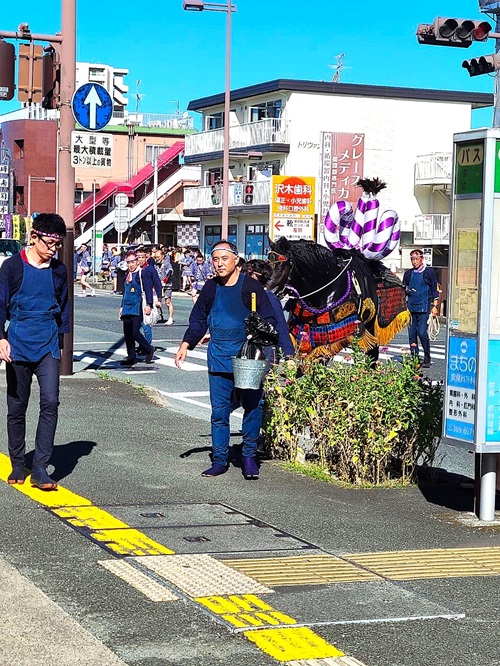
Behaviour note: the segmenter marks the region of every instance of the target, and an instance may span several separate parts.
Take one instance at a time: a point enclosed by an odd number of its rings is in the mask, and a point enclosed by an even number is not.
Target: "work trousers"
[[[213,464],[227,465],[229,452],[230,430],[230,415],[234,396],[244,410],[242,425],[243,442],[242,455],[246,457],[255,457],[262,420],[262,408],[261,401],[263,390],[237,389],[234,385],[234,377],[232,373],[209,373],[209,380],[210,398],[212,410],[211,415],[211,427],[213,454]]]
[[[417,337],[421,342],[425,358],[430,359],[430,342],[427,330],[427,322],[429,315],[425,312],[411,312],[411,320],[409,328],[409,338],[411,355],[418,356],[419,354],[418,342]]]
[[[56,359],[49,353],[38,362],[25,362],[15,361],[6,364],[7,394],[7,428],[9,455],[13,466],[23,466],[26,446],[25,438],[26,430],[26,413],[30,396],[33,374],[37,377],[40,393],[39,415],[35,441],[35,448],[33,462],[33,469],[47,466],[52,453],[58,418],[59,394],[59,373],[60,361]]]
[[[143,318],[142,315],[122,315],[123,329],[127,352],[128,359],[136,359],[135,342],[137,342],[142,350],[147,351],[151,350],[151,345],[142,334],[140,330]]]

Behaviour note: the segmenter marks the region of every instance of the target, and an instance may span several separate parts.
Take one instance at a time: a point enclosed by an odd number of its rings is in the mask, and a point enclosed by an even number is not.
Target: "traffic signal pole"
[[[73,374],[73,355],[74,305],[73,289],[74,225],[74,194],[75,172],[71,162],[71,133],[74,128],[74,121],[71,106],[72,97],[75,89],[76,69],[76,0],[61,0],[61,26],[62,34],[52,35],[31,32],[27,23],[21,24],[16,32],[0,30],[0,38],[28,41],[31,45],[36,41],[46,42],[60,45],[60,102],[58,106],[60,110],[57,151],[57,211],[64,219],[67,229],[67,235],[62,255],[62,259],[67,269],[70,312],[70,332],[66,335],[61,364],[61,374],[68,375]]]
[[[500,127],[500,70],[496,70],[495,74],[494,97],[494,106],[493,123],[493,127]],[[499,54],[500,50],[500,41],[498,33],[500,33],[500,14],[497,13],[496,16],[496,27],[495,25],[496,32],[494,36],[496,37],[495,42],[495,53]]]
[[[67,234],[63,252],[63,260],[67,271],[70,314],[70,331],[65,337],[61,363],[61,375],[69,375],[73,374],[74,298],[74,275],[73,271],[74,257],[74,201],[75,171],[71,161],[71,134],[75,124],[71,107],[71,101],[75,90],[76,68],[76,0],[61,0],[61,24],[63,40],[61,45],[60,64],[60,114],[58,138],[58,178],[57,211],[63,218],[66,224]]]

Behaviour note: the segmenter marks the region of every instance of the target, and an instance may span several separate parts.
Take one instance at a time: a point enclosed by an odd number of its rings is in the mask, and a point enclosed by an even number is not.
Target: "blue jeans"
[[[236,391],[238,399],[244,410],[242,425],[243,441],[242,456],[255,458],[262,420],[262,407],[261,402],[262,390],[235,389],[234,382],[234,376],[230,373],[209,373],[210,402],[212,407],[211,420],[211,425],[213,456],[213,463],[227,466],[229,453],[230,429],[229,421],[233,399],[233,392]]]
[[[153,337],[153,333],[152,326],[142,323],[142,332],[144,337],[148,343],[150,345],[151,345]]]
[[[427,327],[428,313],[424,312],[411,312],[411,320],[409,330],[409,336],[410,350],[412,355],[418,356],[419,352],[417,337],[419,338],[422,346],[425,357],[430,359],[430,341],[428,336]]]
[[[37,376],[40,392],[40,406],[38,424],[35,439],[35,448],[33,462],[33,468],[46,467],[52,454],[58,417],[59,395],[59,371],[60,361],[48,353],[38,362],[14,362],[6,364],[7,394],[7,426],[9,455],[13,466],[23,466],[25,453],[26,413],[29,400],[33,375]]]

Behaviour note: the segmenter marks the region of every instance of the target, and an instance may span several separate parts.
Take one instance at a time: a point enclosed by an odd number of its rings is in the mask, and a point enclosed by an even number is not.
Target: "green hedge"
[[[311,365],[305,374],[297,378],[297,365],[286,364],[273,367],[266,380],[266,399],[265,422],[266,441],[272,457],[292,462],[313,462],[339,481],[360,486],[386,484],[395,479],[405,483],[414,481],[418,464],[432,464],[441,433],[443,395],[441,383],[434,384],[419,372],[417,362],[407,356],[401,365],[390,361],[371,368],[367,357],[358,349],[352,355],[353,364],[333,363],[327,366],[317,363]]]

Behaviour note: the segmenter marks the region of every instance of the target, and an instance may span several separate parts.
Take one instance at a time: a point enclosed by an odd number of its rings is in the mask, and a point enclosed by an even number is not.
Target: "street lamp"
[[[224,120],[223,151],[223,176],[222,203],[221,238],[227,239],[228,235],[229,209],[228,205],[229,197],[229,134],[230,112],[230,56],[231,34],[231,16],[232,12],[236,12],[236,6],[232,4],[230,0],[223,4],[219,3],[206,2],[203,0],[183,0],[183,9],[189,11],[211,11],[226,12],[227,16],[226,31],[226,59],[225,82]]]

